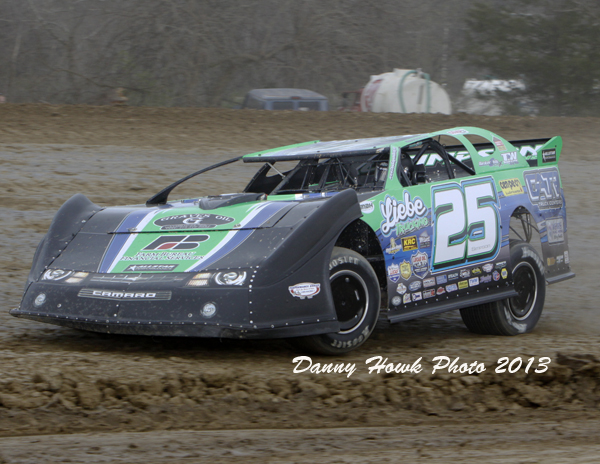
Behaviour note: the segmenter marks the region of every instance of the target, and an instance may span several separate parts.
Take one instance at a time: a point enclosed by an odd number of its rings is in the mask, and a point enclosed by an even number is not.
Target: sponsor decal
[[[570,252],[566,251],[564,253],[565,262],[566,264],[570,264],[569,253]]]
[[[558,170],[554,168],[539,169],[534,171],[525,171],[524,174],[525,183],[530,200],[542,210],[549,209],[557,209],[562,207],[563,203],[559,179]]]
[[[426,225],[428,225],[428,218],[421,218],[427,213],[427,209],[423,201],[419,197],[415,197],[413,201],[409,192],[405,190],[402,202],[394,197],[387,195],[384,201],[380,201],[380,211],[384,219],[381,224],[380,228],[384,236],[388,237],[392,232],[393,228],[409,219],[425,219]],[[416,227],[422,223],[421,221],[413,225]],[[398,237],[406,234],[397,232]]]
[[[234,218],[212,214],[199,214],[190,214],[169,216],[155,220],[154,224],[162,230],[182,230],[189,229],[212,228],[222,225],[228,224],[234,221]]]
[[[548,256],[547,261],[548,266],[554,266],[556,262],[556,261],[555,257],[549,257]]]
[[[425,288],[432,287],[436,285],[436,281],[435,278],[431,277],[432,278],[424,279],[423,281],[423,285]]]
[[[154,247],[163,245],[169,247],[167,243],[185,237],[184,242],[172,244],[171,252],[165,249],[153,250],[140,250],[135,257],[125,256],[126,253],[135,253],[135,250],[130,251],[132,245],[137,244],[136,240],[150,240],[150,236],[143,234],[115,234],[105,254],[99,267],[99,272],[104,273],[111,272],[118,266],[127,267],[126,261],[167,261],[171,260],[184,261],[192,261],[184,264],[183,272],[197,272],[206,268],[234,250],[253,234],[255,228],[261,225],[279,211],[288,206],[290,202],[265,202],[248,207],[247,216],[238,224],[244,230],[230,230],[226,233],[219,235],[219,240],[212,249],[203,256],[191,252],[197,245],[189,235],[179,234],[170,234],[168,242],[154,243]],[[168,210],[162,209],[157,209],[148,213],[135,212],[128,215],[118,228],[116,232],[125,232],[133,230],[143,231],[146,225]],[[198,241],[204,241],[203,235]],[[153,235],[151,241],[158,237]],[[210,236],[206,235],[206,240]]]
[[[438,164],[443,165],[443,161],[439,154],[435,153],[426,154],[422,155],[422,156],[417,164],[426,166],[431,167],[436,167]],[[450,152],[448,153],[456,157],[458,152]],[[467,157],[470,159],[470,156]],[[463,153],[465,152],[460,152]]]
[[[465,161],[471,159],[470,153],[466,150],[460,150],[458,151],[449,151],[448,153],[453,156],[460,161]],[[428,156],[428,163],[425,163],[429,166],[433,166],[437,163],[443,164],[443,160],[441,158],[437,153],[427,155],[423,155],[423,158]],[[418,164],[421,164],[420,160]],[[435,162],[432,160],[435,159]],[[484,156],[486,155],[481,155]]]
[[[417,301],[422,300],[422,294],[421,292],[417,292],[412,294],[412,301]]]
[[[495,264],[495,268],[498,269],[502,269],[500,268],[506,267],[507,263],[506,261],[501,261],[503,262],[498,262]]]
[[[476,267],[471,270],[471,273],[474,275],[478,275],[482,274],[482,271],[480,267]]]
[[[492,275],[490,274],[486,274],[488,275],[481,276],[480,281],[480,283],[490,283],[492,280]]]
[[[494,145],[496,146],[499,151],[506,151],[507,149],[503,141],[499,138],[495,136],[493,136],[492,140]]]
[[[468,281],[470,287],[479,285],[479,277],[472,277],[474,278],[470,278]]]
[[[445,293],[446,291],[444,287],[438,287],[437,290],[437,295],[441,295]]]
[[[546,226],[548,241],[548,243],[559,243],[564,242],[564,224],[563,220],[560,216],[559,218],[547,219],[546,222]]]
[[[396,241],[394,237],[390,238],[390,246],[384,250],[388,254],[393,255],[401,250],[403,248]]]
[[[502,180],[498,182],[501,189],[505,196],[510,196],[519,194],[523,194],[524,192],[521,182],[516,178]]]
[[[498,271],[494,271],[492,275],[494,281],[499,281],[500,279],[500,273]]]
[[[447,283],[448,279],[446,275],[441,275],[436,277],[436,281],[437,285],[441,285]]]
[[[450,284],[446,286],[446,291],[450,293],[458,290],[458,286],[455,282],[454,284]]]
[[[479,162],[479,166],[488,166],[493,167],[500,166],[502,163],[496,159],[494,158],[491,159],[486,161],[481,161]]]
[[[421,281],[412,281],[409,286],[409,290],[412,292],[416,291],[420,289],[422,284]]]
[[[430,248],[431,246],[431,237],[427,232],[426,230],[419,235],[419,247],[422,248]]]
[[[135,282],[160,282],[161,284],[169,282],[182,282],[188,278],[181,273],[173,273],[169,274],[159,273],[100,273],[91,275],[90,282],[98,282],[114,284],[115,283],[125,283],[129,284]]]
[[[490,263],[483,265],[482,268],[484,272],[488,273],[492,272],[494,265],[491,263]]]
[[[465,278],[470,277],[471,273],[470,270],[466,269],[461,269],[460,272],[460,277],[464,279]]]
[[[561,255],[556,256],[556,264],[562,264],[564,260],[564,257],[561,253]]]
[[[464,289],[469,287],[469,282],[467,280],[463,280],[458,282],[458,288],[460,289]]]
[[[389,279],[395,283],[399,281],[400,275],[399,265],[395,264],[391,264],[391,265],[387,267],[387,271]]]
[[[152,271],[157,272],[169,272],[173,270],[178,267],[178,264],[138,264],[136,265],[130,265],[125,268],[123,272],[148,272]]]
[[[501,271],[502,280],[503,279],[507,279],[508,275],[507,269],[505,268],[504,267]]]
[[[44,272],[42,280],[60,281],[72,275],[74,271],[70,271],[58,269],[48,269],[48,270]]]
[[[459,278],[459,274],[458,272],[448,273],[448,279],[449,281],[456,280]]]
[[[544,149],[546,150],[542,150],[542,159],[544,163],[555,162],[556,162],[556,149]]]
[[[171,291],[144,292],[140,292],[118,291],[97,289],[83,288],[78,292],[78,297],[98,299],[117,300],[129,300],[144,301],[151,300],[155,301],[160,300],[171,300]]]
[[[411,256],[411,260],[413,272],[416,276],[422,279],[428,272],[429,268],[429,258],[427,254],[423,252],[419,251]]]
[[[445,132],[449,135],[460,135],[469,133],[467,130],[463,129],[456,129]]]
[[[421,229],[429,225],[429,221],[428,217],[420,217],[410,221],[408,221],[398,224],[396,229],[399,236],[407,234]]]
[[[408,280],[412,275],[412,271],[411,264],[405,260],[403,260],[403,261],[400,265],[400,273],[402,277],[404,280]]]
[[[361,212],[364,214],[369,214],[373,212],[374,210],[374,205],[372,201],[364,201],[360,203]]]
[[[203,258],[203,256],[194,254],[193,252],[138,252],[137,254],[131,257],[125,256],[121,257],[121,261],[176,261],[195,260],[199,260]]]
[[[416,234],[412,236],[402,238],[402,245],[403,251],[410,251],[418,249],[417,239]]]
[[[423,291],[423,298],[427,299],[428,298],[434,297],[436,294],[436,293],[435,289],[429,289],[431,290],[427,290]]]
[[[292,296],[297,298],[304,299],[310,299],[320,293],[320,283],[316,283],[304,282],[288,287],[288,289]]]
[[[246,279],[247,273],[244,271],[229,271],[227,272],[217,272],[214,277],[215,281],[219,285],[231,285],[238,286],[243,284]]]
[[[399,283],[397,287],[397,293],[401,294],[399,295],[404,295],[407,291],[407,287],[402,283]]]
[[[399,296],[397,295],[393,297],[391,302],[393,306],[399,306],[401,304],[402,300],[403,299]]]
[[[504,165],[505,164],[510,165],[514,165],[519,163],[517,150],[512,152],[508,152],[500,154],[503,158]]]
[[[143,249],[143,251],[160,251],[164,250],[173,251],[191,250],[197,248],[201,242],[203,242],[209,239],[209,235],[184,235],[180,236],[174,235],[165,235],[157,238]]]
[[[403,303],[406,304],[410,303],[411,301],[411,294],[409,293],[405,293],[403,297]]]
[[[537,145],[524,145],[520,147],[520,154],[526,158],[526,160],[537,160],[538,155],[538,151],[543,145],[539,144]]]

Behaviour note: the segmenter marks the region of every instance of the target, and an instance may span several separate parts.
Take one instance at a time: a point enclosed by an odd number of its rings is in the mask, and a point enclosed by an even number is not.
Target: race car
[[[546,286],[575,276],[570,268],[565,200],[557,165],[563,145],[560,137],[511,141],[481,128],[459,127],[431,133],[327,142],[313,141],[244,155],[197,171],[163,189],[143,205],[100,207],[78,193],[61,206],[36,252],[20,307],[11,310],[11,315],[89,331],[124,334],[235,338],[286,338],[307,351],[336,355],[357,348],[368,339],[374,327],[457,309],[469,330],[483,334],[514,335],[531,331],[542,314]],[[258,171],[242,192],[171,201],[170,191],[189,178],[235,162],[259,165]]]

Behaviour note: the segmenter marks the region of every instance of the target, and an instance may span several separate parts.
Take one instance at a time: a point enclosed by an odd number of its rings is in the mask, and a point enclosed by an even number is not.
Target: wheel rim
[[[330,283],[337,317],[340,324],[340,334],[349,333],[355,330],[364,320],[366,316],[369,303],[369,297],[367,287],[363,279],[356,272],[349,270],[342,270],[330,276]]]
[[[513,271],[513,279],[518,296],[508,299],[508,307],[513,317],[518,320],[522,320],[528,317],[532,311],[537,300],[537,295],[538,283],[536,274],[532,265],[526,262],[522,262],[517,265]]]

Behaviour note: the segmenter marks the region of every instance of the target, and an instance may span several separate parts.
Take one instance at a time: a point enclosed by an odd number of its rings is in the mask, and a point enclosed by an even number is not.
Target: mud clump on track
[[[600,362],[591,356],[577,357],[557,354],[553,367],[543,374],[521,372],[511,375],[485,372],[479,375],[436,374],[405,377],[391,374],[374,376],[358,375],[350,378],[312,375],[298,376],[266,376],[262,373],[237,373],[231,370],[215,368],[198,372],[192,363],[170,358],[170,371],[158,376],[146,375],[144,379],[128,380],[116,376],[107,378],[87,374],[76,369],[52,369],[35,372],[30,379],[11,380],[0,382],[0,403],[6,414],[0,415],[0,428],[5,432],[20,433],[23,426],[27,431],[73,433],[84,430],[105,431],[125,430],[144,431],[150,428],[222,429],[237,428],[313,428],[316,421],[322,426],[393,426],[400,416],[444,416],[458,414],[469,417],[491,412],[516,414],[528,409],[540,412],[580,412],[600,407],[597,393],[600,386]],[[29,424],[15,428],[15,424]]]
[[[1,279],[0,284],[0,436],[98,431],[146,431],[172,429],[220,429],[391,426],[412,421],[427,421],[437,417],[473,423],[500,422],[508,417],[562,418],[597,414],[600,403],[600,325],[595,290],[598,274],[597,219],[590,211],[600,195],[595,147],[600,146],[599,120],[591,118],[554,118],[325,113],[303,113],[181,108],[127,108],[0,104],[0,176],[7,185],[2,210],[4,235],[0,252]],[[293,373],[293,359],[300,354],[282,341],[229,341],[111,336],[74,331],[10,317],[7,310],[18,305],[35,247],[46,231],[56,209],[74,193],[82,193],[102,206],[141,203],[169,183],[208,164],[262,149],[316,139],[329,140],[418,133],[457,126],[480,126],[514,140],[562,135],[565,143],[560,165],[568,206],[571,264],[578,278],[549,287],[544,313],[535,333],[516,337],[494,337],[469,334],[456,311],[381,329],[359,350],[339,358],[312,357],[315,363],[355,363],[358,371],[348,378],[343,374]],[[181,197],[238,191],[248,174],[229,166],[223,172],[202,176],[174,194]],[[431,375],[431,359],[441,355],[460,358],[460,363],[485,362],[486,372],[476,375],[441,372]],[[369,374],[365,360],[378,355],[394,363],[412,363],[422,357],[423,371],[417,374]],[[552,358],[547,373],[519,372],[495,374],[500,357],[529,359]]]

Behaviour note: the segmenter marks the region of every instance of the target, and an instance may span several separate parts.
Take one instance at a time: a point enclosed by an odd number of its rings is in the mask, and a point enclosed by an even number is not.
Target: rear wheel
[[[511,247],[511,258],[514,287],[518,295],[504,300],[461,309],[461,316],[468,329],[474,333],[498,335],[515,335],[532,331],[540,318],[545,300],[545,281],[543,264],[538,254],[532,246],[524,242],[512,242]]]
[[[349,249],[339,247],[335,247],[330,260],[330,285],[337,317],[340,324],[340,331],[336,333],[324,334],[289,340],[294,344],[302,349],[320,354],[333,355],[349,352],[363,344],[371,334],[379,316],[380,294],[379,283],[375,272],[367,260],[361,255]]]

